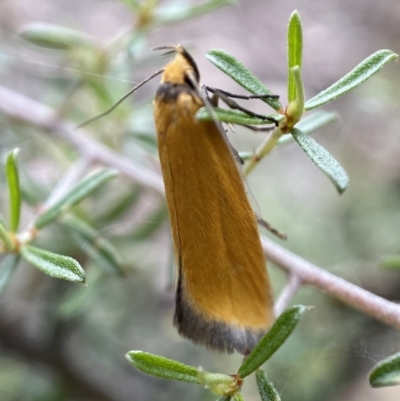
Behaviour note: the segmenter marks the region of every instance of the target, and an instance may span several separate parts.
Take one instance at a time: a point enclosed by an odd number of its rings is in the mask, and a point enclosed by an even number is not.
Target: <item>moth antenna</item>
[[[77,126],[76,129],[82,128],[82,127],[87,125],[103,117],[111,112],[128,97],[138,89],[144,85],[152,79],[163,72],[164,70],[165,69],[161,69],[137,85],[129,91],[112,106],[111,108],[104,112],[96,116],[85,121]]]

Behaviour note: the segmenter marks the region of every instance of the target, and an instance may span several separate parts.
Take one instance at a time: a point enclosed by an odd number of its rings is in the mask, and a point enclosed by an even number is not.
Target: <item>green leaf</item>
[[[267,375],[262,369],[258,369],[256,372],[256,376],[257,384],[260,396],[262,401],[282,401],[278,392],[275,388],[272,382],[268,379]]]
[[[400,255],[393,255],[386,258],[386,259],[382,261],[382,267],[386,269],[400,269]]]
[[[219,397],[216,401],[230,401],[232,397],[230,396],[223,396]]]
[[[25,24],[19,33],[22,38],[38,46],[54,49],[65,50],[73,48],[79,45],[89,46],[94,44],[94,39],[85,33],[57,25],[41,22]]]
[[[238,371],[238,374],[242,379],[249,375],[256,370],[268,359],[273,355],[278,348],[283,344],[294,329],[301,318],[308,309],[307,307],[300,305],[289,308],[281,314],[273,325],[243,362]]]
[[[111,202],[113,204],[107,205],[107,209],[96,218],[96,221],[105,222],[113,221],[113,222],[130,208],[137,204],[143,193],[142,188],[139,186],[126,187],[127,193],[118,193],[119,197]]]
[[[296,9],[292,14],[289,21],[288,30],[288,95],[288,101],[291,102],[296,99],[296,87],[295,83],[291,69],[296,66],[302,67],[302,51],[303,47],[302,26],[301,19],[299,14]]]
[[[370,373],[369,377],[370,383],[372,387],[382,387],[398,385],[400,384],[400,353],[397,353],[383,360],[376,364]]]
[[[142,351],[131,351],[126,354],[126,359],[134,366],[141,371],[150,375],[166,379],[181,381],[192,383],[201,384],[198,377],[198,369],[188,365],[186,365],[177,361],[169,359]]]
[[[21,249],[21,254],[24,259],[31,264],[50,276],[75,282],[80,282],[85,283],[85,273],[84,271],[78,262],[70,257],[57,254],[48,251],[29,245],[24,245]]]
[[[0,264],[0,295],[4,289],[5,289],[11,277],[17,266],[20,259],[20,256],[17,254],[7,254],[3,259]]]
[[[337,113],[331,112],[321,111],[317,111],[306,117],[301,119],[297,125],[296,123],[296,128],[308,135],[310,135],[321,128],[328,124],[337,120]],[[289,134],[285,134],[281,137],[279,139],[277,143],[279,146],[288,144],[294,141],[293,135]]]
[[[349,179],[347,173],[343,168],[329,152],[320,145],[312,138],[296,128],[294,128],[291,132],[294,138],[303,150],[323,173],[331,180],[340,194],[345,191],[349,184]]]
[[[296,125],[296,128],[309,135],[320,129],[328,124],[332,123],[338,119],[337,113],[333,112],[317,111],[307,115]]]
[[[245,113],[241,111],[235,110],[229,110],[217,107],[213,109],[217,116],[220,121],[234,124],[261,125],[272,124],[272,122],[270,121],[258,118],[252,117]],[[208,109],[204,107],[198,110],[195,117],[199,120],[212,121],[213,119]],[[278,121],[282,120],[284,117],[280,114],[269,114],[265,117],[273,118]]]
[[[19,174],[18,169],[17,156],[19,152],[19,148],[15,148],[7,155],[6,164],[6,173],[9,192],[10,208],[10,224],[9,222],[10,231],[14,233],[18,230],[20,218],[21,206],[21,194],[19,180]]]
[[[305,110],[311,110],[337,98],[358,86],[375,74],[388,62],[398,59],[398,55],[389,50],[380,50],[367,58],[341,79],[305,103]]]
[[[240,393],[236,393],[233,397],[233,400],[236,401],[245,401],[243,397]]]
[[[0,239],[3,243],[6,249],[9,250],[13,250],[14,246],[13,242],[9,234],[2,223],[0,223]]]
[[[120,1],[133,10],[136,11],[140,9],[141,3],[139,0],[120,0]]]
[[[135,229],[130,237],[131,240],[141,240],[149,238],[161,225],[162,223],[166,221],[168,214],[167,207],[166,209],[165,204],[163,204],[150,214],[142,223],[135,227]]]
[[[109,180],[117,175],[117,171],[112,169],[102,169],[86,177],[73,188],[61,199],[53,205],[48,208],[45,212],[36,219],[35,224],[36,229],[40,229],[54,221],[62,214],[77,204],[92,193],[95,190]]]
[[[155,21],[157,25],[174,23],[190,19],[195,18],[204,14],[209,13],[217,9],[227,5],[233,4],[237,0],[210,0],[194,6],[184,6],[184,2],[180,1],[170,4],[166,7],[160,7],[156,9],[154,13],[155,17]]]
[[[119,256],[117,251],[111,243],[99,235],[99,230],[97,230],[91,226],[85,221],[74,215],[69,215],[63,218],[62,224],[69,228],[73,239],[83,252],[84,252],[100,267],[107,272],[119,275],[123,275],[124,272],[121,265]]]
[[[250,70],[230,54],[222,50],[213,49],[208,52],[206,56],[212,63],[238,83],[240,85],[250,92],[256,95],[273,94],[270,90],[262,84],[260,80],[251,73]],[[276,110],[279,110],[283,107],[278,99],[261,99],[266,103]]]

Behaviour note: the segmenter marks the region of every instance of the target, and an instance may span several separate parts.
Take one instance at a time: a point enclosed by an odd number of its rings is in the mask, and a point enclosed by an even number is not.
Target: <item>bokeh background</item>
[[[400,6],[397,0],[310,1],[278,0],[242,0],[194,18],[172,21],[177,12],[205,1],[143,1],[140,19],[130,0],[0,0],[0,84],[51,107],[67,120],[78,123],[106,109],[131,87],[161,67],[167,62],[149,50],[152,46],[181,43],[189,49],[200,67],[203,83],[235,92],[244,91],[207,61],[204,54],[211,48],[220,48],[234,54],[286,103],[286,36],[288,16],[297,8],[303,20],[304,52],[303,72],[307,99],[331,84],[376,50],[387,48],[400,54]],[[73,242],[65,227],[57,223],[41,231],[37,244],[49,250],[78,258],[88,273],[88,287],[51,279],[29,265],[21,264],[0,296],[0,400],[96,400],[133,401],[182,399],[194,401],[216,399],[210,392],[198,386],[152,378],[133,369],[123,357],[128,350],[141,349],[213,371],[234,373],[241,362],[240,355],[219,355],[196,346],[179,337],[172,325],[173,303],[173,257],[168,221],[163,200],[121,175],[73,210],[92,225],[118,249],[126,275],[121,277],[105,272],[85,253],[85,244]],[[247,181],[257,208],[264,218],[288,234],[289,240],[282,245],[308,260],[387,299],[400,300],[400,272],[381,268],[384,258],[400,253],[400,72],[398,63],[390,63],[377,75],[352,92],[323,108],[337,114],[337,121],[316,134],[314,138],[337,158],[350,175],[351,185],[343,196],[338,196],[333,186],[294,143],[276,150],[258,165]],[[265,365],[283,400],[310,401],[394,401],[400,398],[400,388],[371,389],[366,375],[376,362],[400,350],[399,333],[309,287],[303,287],[292,302],[314,306],[282,349]],[[19,156],[24,194],[23,226],[29,222],[56,185],[80,157],[75,148],[35,127],[16,123],[0,113],[0,151],[3,157],[14,146],[22,149]],[[149,168],[158,169],[151,101],[157,85],[157,77],[108,116],[86,128],[88,135]],[[93,36],[97,50],[50,50],[28,43],[17,34],[29,23],[38,21],[61,25]],[[265,137],[239,128],[230,137],[239,151],[252,151]],[[269,264],[276,295],[286,279],[280,269]],[[8,216],[5,177],[0,175],[1,215]],[[243,393],[246,401],[259,400],[254,382],[247,381]],[[156,24],[143,13],[143,4],[156,9],[164,23]],[[265,113],[262,102],[253,101],[251,109]]]

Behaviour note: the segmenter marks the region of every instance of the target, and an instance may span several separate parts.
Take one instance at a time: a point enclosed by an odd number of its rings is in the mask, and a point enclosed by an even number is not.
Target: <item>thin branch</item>
[[[35,125],[64,139],[75,147],[86,157],[97,160],[105,164],[116,168],[135,181],[159,194],[164,194],[162,179],[159,173],[147,170],[140,166],[134,165],[132,161],[97,142],[86,137],[84,130],[75,130],[71,124],[61,121],[51,109],[39,103],[6,88],[0,86],[0,110],[10,117]],[[287,271],[296,274],[303,282],[314,286],[325,292],[331,296],[395,328],[400,330],[400,306],[371,293],[312,264],[293,254],[263,237],[262,241],[265,253],[269,259]],[[248,170],[255,166],[250,163]]]
[[[73,124],[63,121],[53,110],[46,106],[16,92],[4,87],[0,87],[0,110],[10,118],[37,126],[45,131],[55,135],[63,139],[76,148],[83,156],[88,158],[116,168],[134,181],[160,194],[164,194],[164,186],[159,172],[154,172],[136,164],[126,157],[108,148],[102,144],[89,138],[83,129],[75,129]]]
[[[262,245],[267,258],[290,273],[294,274],[300,278],[302,282],[312,285],[323,291],[333,297],[371,316],[380,321],[400,330],[400,306],[359,287],[320,268],[290,252],[269,240],[262,237]]]
[[[287,308],[291,301],[291,300],[297,292],[301,286],[302,282],[299,276],[295,273],[292,272],[288,274],[288,278],[287,282],[285,286],[281,292],[274,306],[274,313],[277,318],[286,308]]]
[[[58,202],[63,196],[67,194],[70,189],[75,185],[86,172],[90,166],[91,161],[88,157],[84,157],[78,159],[68,170],[67,172],[57,184],[53,190],[43,206],[43,209],[47,209],[51,206]]]

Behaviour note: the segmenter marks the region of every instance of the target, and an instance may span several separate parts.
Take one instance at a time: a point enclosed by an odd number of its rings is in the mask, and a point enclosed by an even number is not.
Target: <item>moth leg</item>
[[[279,230],[278,230],[272,226],[267,221],[260,217],[256,215],[257,221],[259,225],[265,228],[275,235],[279,238],[284,240],[287,239],[287,235]]]
[[[278,99],[279,95],[272,94],[252,95],[244,95],[234,94],[221,89],[206,86],[206,88],[209,92],[213,93],[217,92],[221,93],[230,98],[236,98],[248,100],[251,99]]]
[[[275,119],[271,117],[267,117],[263,115],[255,113],[241,106],[224,93],[218,90],[214,90],[213,95],[217,97],[226,103],[231,109],[235,109],[243,112],[252,117],[253,117],[268,121],[275,124],[277,127],[279,122]]]
[[[238,164],[243,165],[244,163],[243,159],[240,156],[237,150],[233,146],[230,142],[226,134],[226,132],[221,123],[218,119],[212,107],[217,107],[218,103],[218,96],[214,96],[214,95],[210,98],[207,93],[206,86],[202,85],[199,92],[200,96],[203,101],[205,106],[210,113],[211,116],[220,133],[230,148],[233,155]]]
[[[275,126],[263,127],[254,126],[254,125],[241,124],[242,126],[247,128],[256,132],[269,132],[275,129]]]

